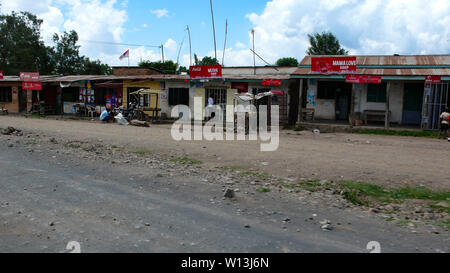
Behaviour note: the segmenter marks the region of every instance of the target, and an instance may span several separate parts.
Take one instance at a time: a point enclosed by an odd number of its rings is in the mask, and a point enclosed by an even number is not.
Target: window
[[[387,83],[383,83],[379,84],[368,84],[367,97],[367,102],[384,103],[386,102],[386,95]]]
[[[79,88],[71,87],[67,88],[63,88],[62,91],[62,97],[64,102],[78,102],[79,100]]]
[[[183,105],[189,106],[189,89],[187,88],[169,88],[169,104],[170,106]]]
[[[318,99],[325,99],[334,100],[335,98],[335,94],[338,87],[338,83],[336,82],[319,81],[318,84],[317,100]]]
[[[207,107],[209,98],[212,98],[213,100],[213,104],[215,105],[219,105],[222,107],[226,105],[226,99],[227,99],[226,95],[227,90],[226,89],[218,88],[208,88],[210,89],[206,89],[205,104]]]
[[[10,87],[0,87],[0,102],[4,102],[11,103],[12,101],[12,91]]]

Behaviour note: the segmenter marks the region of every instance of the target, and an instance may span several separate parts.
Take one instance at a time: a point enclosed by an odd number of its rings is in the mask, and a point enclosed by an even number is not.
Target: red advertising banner
[[[356,57],[312,57],[311,62],[311,69],[312,73],[329,74],[352,74],[356,72]]]
[[[222,78],[222,69],[221,65],[207,65],[205,66],[191,66],[190,69],[190,78],[193,79],[205,79]]]
[[[437,84],[441,83],[441,76],[427,76],[425,80],[426,84]]]
[[[4,76],[3,78],[3,71],[0,71],[0,80],[3,80]]]
[[[248,83],[244,82],[232,82],[231,84],[231,88],[233,89],[237,89],[238,91],[238,93],[248,93]]]
[[[23,81],[31,82],[35,82],[39,81],[40,77],[39,73],[38,73],[20,72],[20,80]]]
[[[381,83],[382,79],[382,77],[380,76],[370,76],[352,75],[347,75],[346,78],[346,82],[349,83]]]
[[[281,86],[282,82],[282,80],[276,79],[263,79],[262,84],[264,86]]]
[[[22,82],[22,89],[25,90],[42,90],[42,83],[40,82]]]

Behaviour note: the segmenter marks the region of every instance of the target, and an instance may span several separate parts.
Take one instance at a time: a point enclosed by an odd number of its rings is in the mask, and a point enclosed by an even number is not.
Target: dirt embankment
[[[260,171],[297,180],[304,178],[313,178],[337,181],[345,180],[369,182],[385,186],[396,187],[408,185],[417,186],[423,185],[435,189],[450,189],[450,173],[449,169],[450,151],[450,143],[442,140],[422,138],[345,134],[324,134],[316,136],[309,132],[282,131],[280,137],[280,146],[276,152],[260,152],[260,142],[238,141],[183,141],[179,142],[172,139],[169,125],[158,125],[147,128],[126,127],[96,122],[74,121],[64,121],[41,119],[29,119],[8,116],[10,117],[0,117],[0,127],[5,128],[11,126],[21,129],[39,131],[47,134],[80,141],[99,140],[104,143],[118,145],[134,149],[143,149],[181,156],[187,156],[201,160],[208,166],[236,166],[256,168]]]

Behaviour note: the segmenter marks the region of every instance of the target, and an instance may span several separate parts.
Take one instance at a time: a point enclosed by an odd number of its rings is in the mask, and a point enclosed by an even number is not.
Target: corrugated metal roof
[[[430,75],[443,76],[450,76],[450,55],[409,55],[407,56],[356,56],[357,64],[356,75],[370,75],[393,76],[426,76]],[[312,57],[331,57],[329,56],[307,56],[301,61],[300,68],[295,71],[292,75],[331,75],[327,74],[312,73],[310,68]]]
[[[397,56],[387,55],[373,56],[368,55],[364,56],[356,56],[357,61],[357,65],[420,65],[430,65],[434,66],[439,65],[450,65],[450,55],[403,55]],[[311,57],[343,57],[341,56],[306,56],[300,63],[300,65],[311,65]]]
[[[369,75],[392,76],[427,76],[431,75],[440,76],[450,76],[450,69],[446,68],[432,69],[402,69],[357,69],[355,74],[360,75]],[[326,74],[312,73],[310,68],[300,68],[293,73],[293,75],[334,75],[332,74]]]

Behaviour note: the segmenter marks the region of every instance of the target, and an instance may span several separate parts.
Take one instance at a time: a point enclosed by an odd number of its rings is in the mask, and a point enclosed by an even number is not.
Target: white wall
[[[308,87],[306,91],[307,99],[307,109],[315,109],[315,119],[335,120],[335,100],[329,100],[317,99],[317,86],[318,80],[307,79],[308,83]],[[404,82],[400,81],[391,81],[390,98],[391,122],[401,124],[402,119],[404,88]],[[364,112],[364,110],[385,110],[385,103],[377,103],[367,102],[367,90],[368,84],[353,84],[353,91],[355,95],[355,112]]]
[[[404,82],[396,81],[391,82],[390,97],[391,122],[401,124],[402,120],[403,103],[404,89]],[[366,110],[385,110],[386,104],[384,103],[379,103],[367,102],[367,94],[368,84],[354,84],[355,88],[355,112],[360,112],[362,113]],[[358,106],[358,102],[362,102],[360,106]]]

